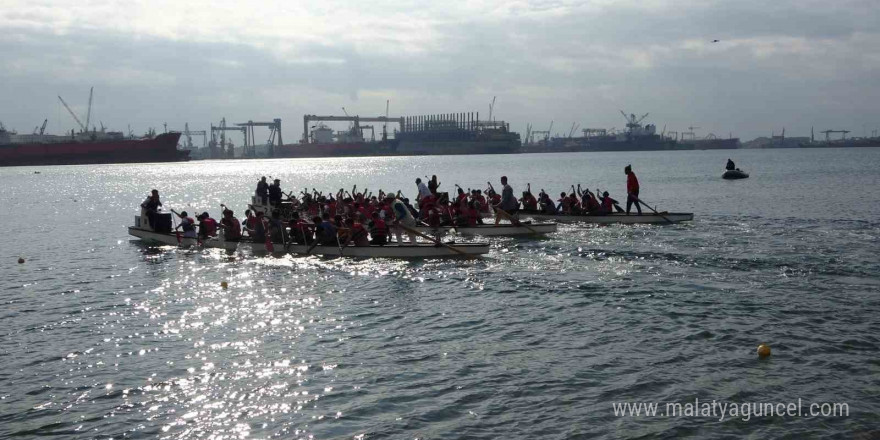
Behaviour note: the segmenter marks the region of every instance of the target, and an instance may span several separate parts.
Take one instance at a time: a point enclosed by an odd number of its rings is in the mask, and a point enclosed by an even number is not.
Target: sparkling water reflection
[[[0,217],[8,242],[3,251],[0,392],[0,436],[93,438],[144,437],[177,438],[514,438],[742,436],[791,437],[874,435],[879,420],[876,390],[880,301],[878,195],[852,189],[879,186],[880,150],[741,151],[735,159],[753,175],[744,182],[722,182],[719,171],[730,152],[640,153],[205,162],[181,164],[62,167],[0,169],[0,202],[14,214]],[[146,246],[125,234],[147,190],[157,186],[169,207],[216,213],[221,202],[242,208],[260,175],[280,177],[286,189],[363,186],[414,193],[413,178],[437,173],[445,189],[456,183],[476,188],[504,170],[519,191],[530,180],[534,189],[560,190],[580,181],[621,193],[625,163],[633,163],[649,201],[669,210],[693,210],[698,215],[693,223],[669,226],[565,226],[545,239],[493,239],[490,256],[477,260],[415,261],[272,257]],[[690,401],[695,400],[849,402],[849,418],[718,420],[703,418],[617,418],[611,410],[611,401]],[[773,345],[773,357],[758,362],[753,349],[761,342]]]

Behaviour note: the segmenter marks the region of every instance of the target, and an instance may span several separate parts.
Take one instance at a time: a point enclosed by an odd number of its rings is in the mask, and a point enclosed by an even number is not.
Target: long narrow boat
[[[360,247],[352,246],[347,247],[318,245],[311,249],[309,245],[274,243],[274,254],[281,255],[287,253],[332,256],[363,257],[368,258],[431,258],[472,257],[487,254],[490,247],[488,243],[458,243],[453,246],[462,252],[460,253],[443,246],[439,246],[432,243],[402,244],[403,245],[391,244],[382,246],[374,245]],[[221,238],[212,238],[199,243],[196,239],[188,238],[181,238],[179,243],[176,233],[157,232],[147,229],[133,226],[128,228],[129,234],[146,241],[176,246],[199,246],[207,248],[218,248],[232,251],[249,249],[254,252],[263,253],[267,252],[265,244],[246,241],[226,241]]]
[[[659,214],[646,212],[641,215],[636,214],[628,215],[624,213],[615,213],[603,215],[583,215],[547,214],[540,212],[522,210],[518,213],[521,218],[529,218],[540,221],[547,221],[551,220],[560,223],[582,223],[605,224],[667,224],[693,220],[693,213],[667,213],[663,212]]]
[[[526,223],[524,222],[519,225],[505,224],[493,225],[495,224],[488,224],[472,226],[444,226],[437,228],[433,228],[425,226],[415,227],[420,232],[429,235],[444,235],[449,233],[453,230],[459,234],[465,236],[513,236],[536,235],[552,233],[557,231],[557,224],[553,222],[539,223]]]

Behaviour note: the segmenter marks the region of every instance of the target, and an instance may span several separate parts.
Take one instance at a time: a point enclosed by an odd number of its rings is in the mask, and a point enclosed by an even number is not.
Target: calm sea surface
[[[222,161],[169,164],[0,168],[0,230],[4,231],[0,275],[0,437],[39,438],[510,438],[879,438],[880,429],[880,149],[817,149],[288,160]],[[149,189],[159,188],[166,207],[217,214],[221,201],[241,215],[260,175],[281,178],[283,189],[358,187],[415,194],[414,178],[437,173],[443,189],[482,188],[505,173],[518,193],[529,183],[557,194],[578,182],[624,200],[624,166],[630,162],[641,180],[643,200],[666,211],[694,211],[696,221],[672,226],[567,226],[543,239],[495,239],[490,254],[478,260],[422,261],[333,259],[313,257],[269,258],[243,254],[147,247],[126,233]],[[667,416],[666,403],[692,404],[696,400],[729,404],[803,402],[802,417]],[[613,403],[661,403],[657,416],[619,417]],[[810,403],[847,403],[848,417],[808,417]],[[753,177],[741,182],[719,178],[729,155]],[[754,348],[763,342],[772,346],[773,356],[759,361]]]

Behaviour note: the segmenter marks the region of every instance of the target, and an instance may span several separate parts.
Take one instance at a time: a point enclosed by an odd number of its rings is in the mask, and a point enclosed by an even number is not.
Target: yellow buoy
[[[770,346],[765,344],[762,344],[757,347],[757,352],[758,356],[762,358],[767,357],[771,355],[771,350]]]
[[[222,281],[221,283],[221,287],[224,289],[226,289],[228,287],[228,283],[226,281]]]
[[[25,259],[20,257],[18,260],[18,263],[21,264],[25,263]]]

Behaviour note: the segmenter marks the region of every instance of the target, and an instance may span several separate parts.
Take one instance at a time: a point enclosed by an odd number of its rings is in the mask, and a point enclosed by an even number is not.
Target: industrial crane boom
[[[68,105],[59,95],[58,97],[61,102],[74,119],[76,121],[83,131],[87,131],[85,127]]]
[[[86,120],[85,129],[87,131],[89,130],[90,118],[91,111],[93,99],[93,88],[94,87],[90,88],[90,94],[88,103],[87,116]]]

